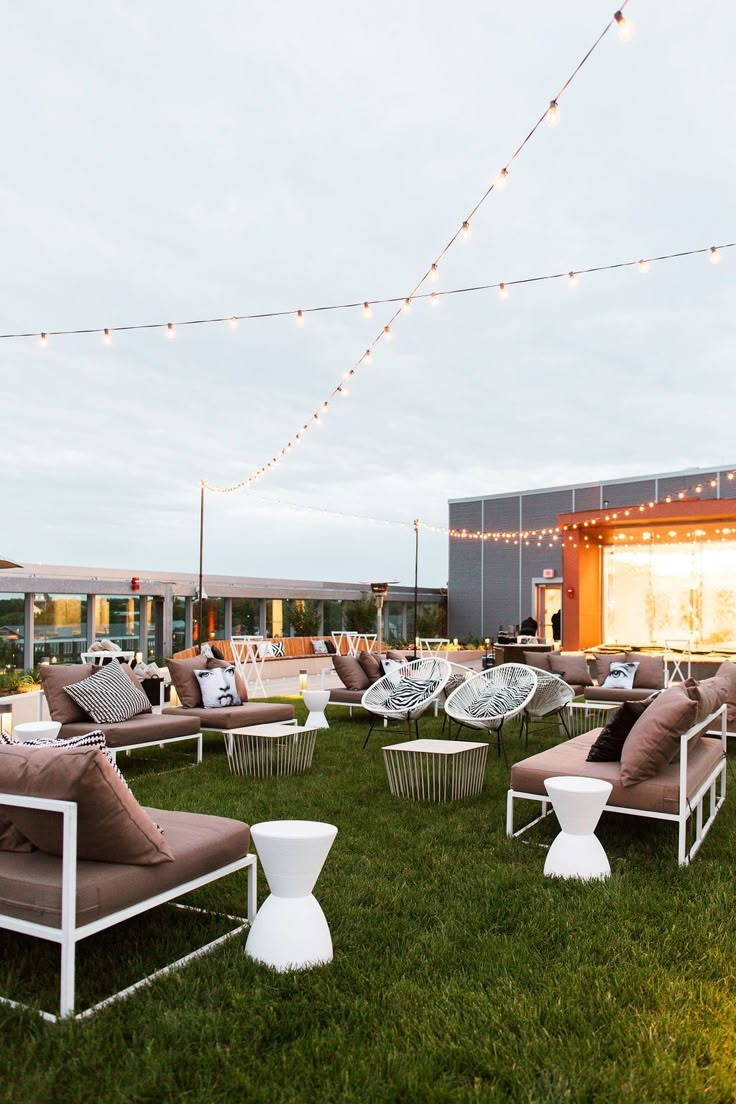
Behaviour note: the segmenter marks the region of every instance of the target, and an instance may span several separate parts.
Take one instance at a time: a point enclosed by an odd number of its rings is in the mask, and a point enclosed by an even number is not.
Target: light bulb
[[[433,306],[437,306],[439,302],[439,296],[437,292],[432,292],[430,296],[430,300]]]
[[[169,322],[167,325],[167,337],[172,341],[175,337],[175,333],[173,323]]]
[[[237,316],[232,316],[229,320],[229,324],[232,329],[238,328],[238,324],[239,324]]]
[[[558,125],[560,116],[559,115],[559,108],[556,100],[551,100],[546,116],[547,123],[550,127],[554,127]]]
[[[713,245],[710,249],[709,259],[712,264],[716,264],[720,262],[720,254],[718,249]]]
[[[499,283],[498,290],[499,296],[501,300],[506,300],[508,296],[508,292],[506,287],[504,283]]]
[[[109,328],[104,328],[103,340],[105,344],[111,344],[111,336]]]
[[[568,272],[568,283],[570,288],[574,288],[577,287],[578,282],[576,273],[573,271]]]
[[[622,41],[628,41],[633,37],[634,31],[634,24],[625,18],[620,10],[614,13],[614,18],[617,25],[619,39]]]
[[[320,409],[320,413],[324,415],[327,411],[328,407],[328,403],[329,402],[325,401]]]
[[[304,320],[303,311],[299,309],[296,316],[297,324],[302,325],[304,324]]]
[[[438,267],[436,263],[432,263],[429,275],[431,280],[436,281],[438,278]]]
[[[495,182],[495,186],[498,190],[504,188],[507,182],[508,178],[508,170],[505,168],[503,168],[496,178]]]
[[[389,341],[392,340],[392,334],[389,325],[385,325],[383,330],[384,338]]]
[[[47,336],[46,332],[42,332],[40,336],[40,344],[43,348],[47,347],[48,342],[47,340]]]
[[[645,273],[649,271],[650,267],[650,262],[645,259],[641,259],[638,263],[638,268],[641,273]]]
[[[402,311],[405,313],[409,312],[411,305],[411,298],[406,298],[402,306]]]
[[[338,386],[337,390],[341,395],[346,396],[350,394],[349,389],[344,385],[342,384]]]
[[[465,241],[469,240],[471,236],[470,226],[467,220],[462,223],[462,236]]]
[[[363,303],[363,313],[365,318],[372,318],[372,310],[370,305],[367,301]]]
[[[372,359],[371,349],[366,349],[363,359],[365,363],[370,363]]]

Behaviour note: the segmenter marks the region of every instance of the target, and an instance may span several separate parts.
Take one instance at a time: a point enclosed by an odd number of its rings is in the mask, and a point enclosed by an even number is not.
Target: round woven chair
[[[524,664],[508,663],[481,672],[466,681],[450,694],[445,704],[445,711],[449,719],[461,727],[497,732],[497,752],[500,758],[502,747],[501,737],[504,724],[510,719],[522,713],[534,695],[538,683],[536,670]]]
[[[442,692],[451,674],[450,664],[446,660],[432,657],[411,661],[396,668],[371,685],[364,693],[361,702],[362,707],[372,715],[369,730],[363,746],[367,746],[371,734],[378,721],[406,720],[410,736],[413,722],[417,739],[419,734],[418,718]]]
[[[567,715],[567,707],[573,700],[575,695],[572,687],[557,675],[537,670],[537,687],[528,703],[524,708],[521,718],[520,737],[528,740],[530,722],[548,719],[556,714],[559,718],[562,729],[568,736]]]
[[[444,713],[444,704],[451,693],[464,683],[474,676],[477,672],[468,666],[448,661],[451,672],[447,682],[444,687],[440,697],[443,707],[443,718],[442,731],[444,732],[448,719],[446,713]]]

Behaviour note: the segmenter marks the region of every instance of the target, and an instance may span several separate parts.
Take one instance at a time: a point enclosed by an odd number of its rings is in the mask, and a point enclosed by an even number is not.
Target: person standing
[[[559,609],[554,613],[552,614],[551,621],[553,639],[554,643],[559,643],[561,640],[561,609]]]

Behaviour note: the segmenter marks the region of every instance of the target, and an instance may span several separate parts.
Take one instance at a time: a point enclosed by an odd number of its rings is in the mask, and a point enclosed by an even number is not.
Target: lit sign
[[[544,579],[551,579],[555,577],[555,570],[548,568],[543,570],[542,574]]]

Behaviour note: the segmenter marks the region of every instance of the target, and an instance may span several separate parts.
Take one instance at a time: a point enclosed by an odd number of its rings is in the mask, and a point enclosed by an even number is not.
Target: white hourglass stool
[[[586,880],[605,879],[610,876],[610,865],[602,845],[593,832],[612,790],[612,784],[604,780],[584,777],[569,777],[559,776],[545,779],[545,785],[562,830],[553,842],[548,852],[544,868],[544,875]]]
[[[330,962],[333,957],[332,941],[326,918],[312,891],[337,834],[336,826],[320,822],[297,820],[284,820],[255,824],[250,831],[271,892],[257,913],[246,942],[245,954],[281,972],[304,969]]]

